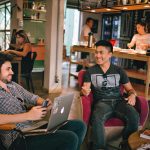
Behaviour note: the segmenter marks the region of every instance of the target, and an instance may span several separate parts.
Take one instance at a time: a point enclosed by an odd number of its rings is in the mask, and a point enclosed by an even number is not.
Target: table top
[[[12,54],[8,54],[11,55],[13,57],[13,61],[21,61],[23,59],[21,58],[23,57]],[[0,51],[0,53],[6,53],[4,51]]]

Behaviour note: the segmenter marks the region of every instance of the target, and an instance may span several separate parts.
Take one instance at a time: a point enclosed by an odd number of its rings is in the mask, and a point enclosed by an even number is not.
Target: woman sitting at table
[[[22,73],[27,73],[28,69],[29,64],[30,66],[31,58],[31,53],[32,47],[27,35],[24,30],[20,30],[16,32],[16,44],[17,42],[15,49],[16,50],[7,50],[6,54],[7,53],[12,54],[22,57],[21,66]],[[13,65],[13,68],[14,74],[17,74],[18,72],[17,66]],[[15,80],[16,82],[16,77],[14,75],[13,80]]]

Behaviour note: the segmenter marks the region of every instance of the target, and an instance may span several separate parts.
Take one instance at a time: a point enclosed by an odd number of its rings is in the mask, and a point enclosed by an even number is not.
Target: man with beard
[[[28,125],[33,121],[40,120],[50,111],[52,104],[50,100],[47,107],[43,108],[42,105],[44,101],[44,99],[43,99],[37,95],[31,93],[24,89],[23,87],[12,81],[12,77],[13,73],[11,63],[12,58],[9,55],[0,53],[0,124],[15,123],[16,125],[16,129],[22,129],[27,125]],[[63,150],[61,149],[68,150],[79,150],[81,144],[84,138],[86,132],[86,128],[85,124],[81,121],[77,120],[71,120],[73,121],[68,121],[65,125],[61,126],[55,133],[50,133],[39,135],[31,136],[27,136],[25,140],[21,137],[19,133],[14,130],[8,131],[0,130],[0,139],[5,147],[7,149],[24,150],[50,150],[48,149],[55,150]],[[25,106],[25,103],[35,105],[28,111]]]

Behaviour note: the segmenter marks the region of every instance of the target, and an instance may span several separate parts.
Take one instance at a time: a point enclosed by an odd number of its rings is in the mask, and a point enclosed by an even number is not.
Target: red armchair
[[[121,120],[117,118],[110,118],[112,119],[108,119],[105,123],[105,127],[106,135],[107,139],[113,139],[111,138],[115,136],[120,133],[124,127],[124,122]],[[135,107],[138,112],[139,112],[140,118],[140,123],[139,128],[142,128],[144,125],[147,119],[149,110],[148,101],[143,97],[138,95]],[[91,92],[88,96],[83,96],[81,97],[82,101],[83,120],[88,125],[91,112],[91,105],[93,101],[93,97]],[[82,86],[83,82],[83,77],[85,73],[85,70],[81,70],[78,75],[78,82],[80,87]],[[123,94],[123,90],[121,86],[121,91]]]

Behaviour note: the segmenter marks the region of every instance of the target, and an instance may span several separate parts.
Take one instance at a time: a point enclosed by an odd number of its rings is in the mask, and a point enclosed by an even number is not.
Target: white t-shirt
[[[85,24],[82,29],[80,37],[80,41],[84,41],[84,36],[88,36],[88,35],[91,31],[90,27],[86,24]]]
[[[148,33],[143,35],[137,34],[135,34],[132,39],[131,43],[136,44],[136,50],[141,49],[142,49],[141,46],[143,44],[150,44],[150,34]]]

